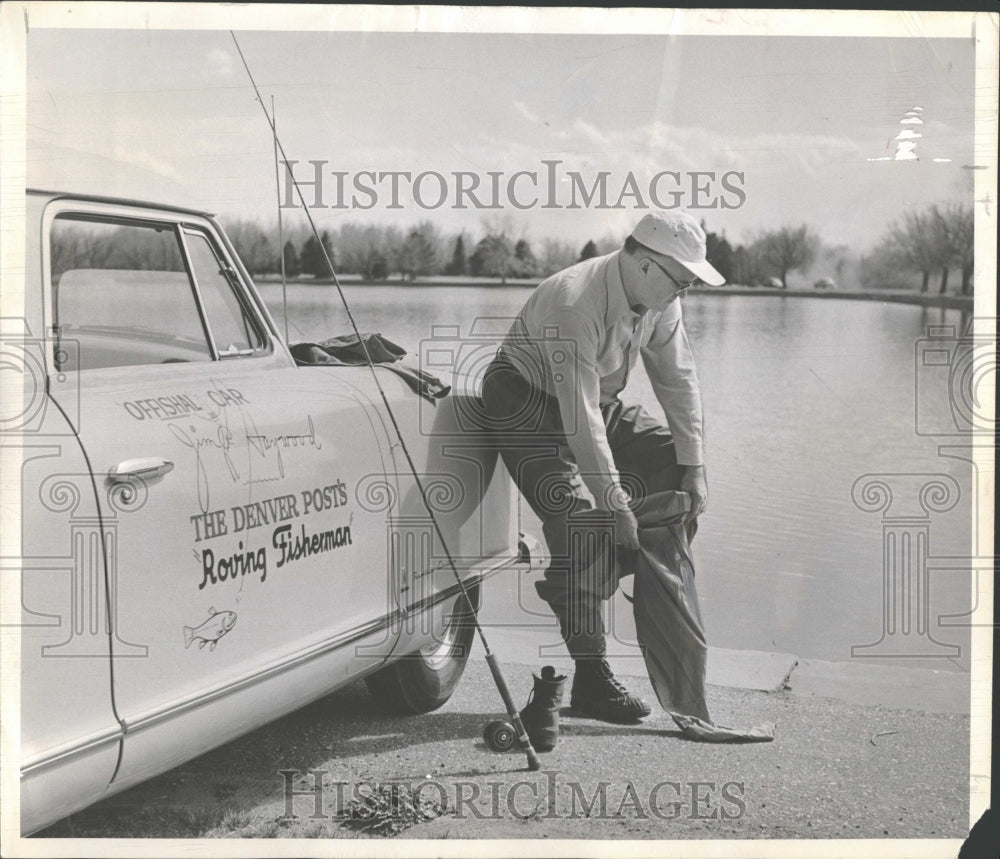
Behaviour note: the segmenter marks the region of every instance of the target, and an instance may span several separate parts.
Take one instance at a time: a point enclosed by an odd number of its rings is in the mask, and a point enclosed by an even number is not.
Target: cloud
[[[32,187],[142,199],[194,205],[195,196],[173,167],[140,150],[129,150],[123,153],[117,146],[114,155],[28,138],[28,167],[27,184]]]
[[[513,103],[516,112],[531,123],[537,125],[543,125],[543,122],[540,117],[535,114],[521,101],[515,100]]]
[[[117,144],[112,150],[114,159],[119,162],[129,164],[149,171],[161,177],[177,181],[182,176],[172,163],[156,157],[144,149],[127,148]]]
[[[233,52],[219,48],[214,48],[208,51],[206,58],[209,71],[216,76],[227,78],[231,77],[235,68],[235,60]]]
[[[775,133],[740,135],[697,127],[676,126],[657,121],[628,129],[603,129],[578,117],[572,124],[553,130],[537,142],[548,157],[578,158],[583,155],[597,169],[621,169],[728,170],[746,170],[766,165],[795,167],[809,175],[824,171],[833,164],[864,160],[864,154],[858,142],[848,137],[822,134]],[[510,142],[498,138],[489,142],[504,151],[515,148]]]

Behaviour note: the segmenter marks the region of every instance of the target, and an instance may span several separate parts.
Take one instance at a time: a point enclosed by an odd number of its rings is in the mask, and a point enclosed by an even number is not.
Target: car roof
[[[46,198],[50,200],[61,199],[70,199],[82,201],[142,207],[159,209],[176,213],[212,218],[214,214],[203,210],[182,207],[166,204],[134,199],[38,189],[34,188],[27,188],[25,192],[29,195]]]

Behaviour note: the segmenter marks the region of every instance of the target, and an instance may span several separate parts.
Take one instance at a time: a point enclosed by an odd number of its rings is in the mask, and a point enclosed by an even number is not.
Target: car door
[[[405,611],[397,651],[408,654],[419,647],[428,648],[448,640],[453,610],[465,611],[455,574],[472,590],[485,576],[515,562],[518,556],[514,493],[491,433],[484,430],[480,406],[467,381],[456,376],[445,379],[455,387],[449,396],[437,401],[414,396],[397,377],[386,378],[382,383],[405,435],[409,456],[403,454],[401,445],[394,448],[398,499],[391,516],[391,559],[398,583],[400,608]]]
[[[51,343],[44,335],[39,238],[44,197],[29,194],[26,207],[23,305],[15,295],[5,310],[25,314],[0,318],[0,472],[4,499],[0,567],[5,583],[3,614],[5,658],[20,672],[20,724],[13,717],[3,728],[20,742],[20,822],[22,834],[30,833],[98,799],[108,787],[117,765],[122,729],[113,711],[105,581],[101,551],[101,524],[87,461],[65,414],[49,399],[46,388],[46,352]],[[16,672],[5,678],[5,694],[16,688]],[[4,757],[5,772],[18,759]],[[5,795],[5,809],[14,804],[11,796]],[[72,702],[71,718],[65,702]]]
[[[46,217],[50,238],[51,319],[70,363],[55,367],[54,398],[79,398],[66,412],[78,414],[78,434],[93,470],[109,543],[107,555],[116,710],[125,727],[124,751],[115,782],[136,782],[296,707],[383,659],[393,644],[388,629],[394,605],[388,578],[385,510],[357,502],[357,487],[388,458],[385,433],[372,405],[344,368],[297,368],[275,333],[273,324],[210,220],[189,213],[65,201],[52,203]]]

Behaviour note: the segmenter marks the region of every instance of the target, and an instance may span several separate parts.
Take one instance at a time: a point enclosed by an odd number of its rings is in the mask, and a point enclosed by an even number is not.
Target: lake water
[[[710,502],[694,544],[701,605],[710,644],[722,648],[788,651],[804,657],[841,661],[852,658],[851,647],[883,639],[885,598],[915,599],[930,625],[887,640],[865,659],[904,666],[968,671],[968,631],[961,618],[940,620],[941,615],[961,615],[972,607],[974,580],[953,558],[970,554],[971,466],[938,453],[939,438],[917,435],[915,423],[916,350],[929,325],[960,325],[959,312],[873,302],[761,296],[691,296],[684,298],[685,322],[698,364],[705,414]],[[852,500],[852,487],[863,474],[946,474],[958,482],[962,497],[951,511],[932,513],[929,523],[929,592],[906,594],[884,586],[882,513],[862,511]],[[522,287],[351,287],[344,290],[360,330],[377,330],[415,355],[436,326],[456,326],[465,337],[476,319],[492,318],[492,327],[504,327],[530,293]],[[290,340],[317,340],[351,330],[334,287],[289,286]],[[613,634],[626,649],[634,639],[629,603],[616,598],[612,612]],[[643,371],[634,372],[622,399],[641,402],[662,417]],[[899,502],[921,512],[912,482],[931,478],[892,477]],[[265,284],[261,291],[281,327],[281,287]],[[515,601],[533,590],[512,579],[499,587]],[[943,390],[938,403],[923,403],[941,423],[949,418]],[[934,569],[934,558],[947,558],[952,569]],[[946,655],[946,645],[961,647],[961,654]]]

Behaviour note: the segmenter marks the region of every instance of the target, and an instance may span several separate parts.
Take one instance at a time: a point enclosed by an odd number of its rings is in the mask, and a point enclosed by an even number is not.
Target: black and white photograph
[[[698,856],[996,856],[991,777],[995,464],[998,13],[992,12],[8,2],[0,5],[0,567],[2,571],[2,852],[8,856]]]

